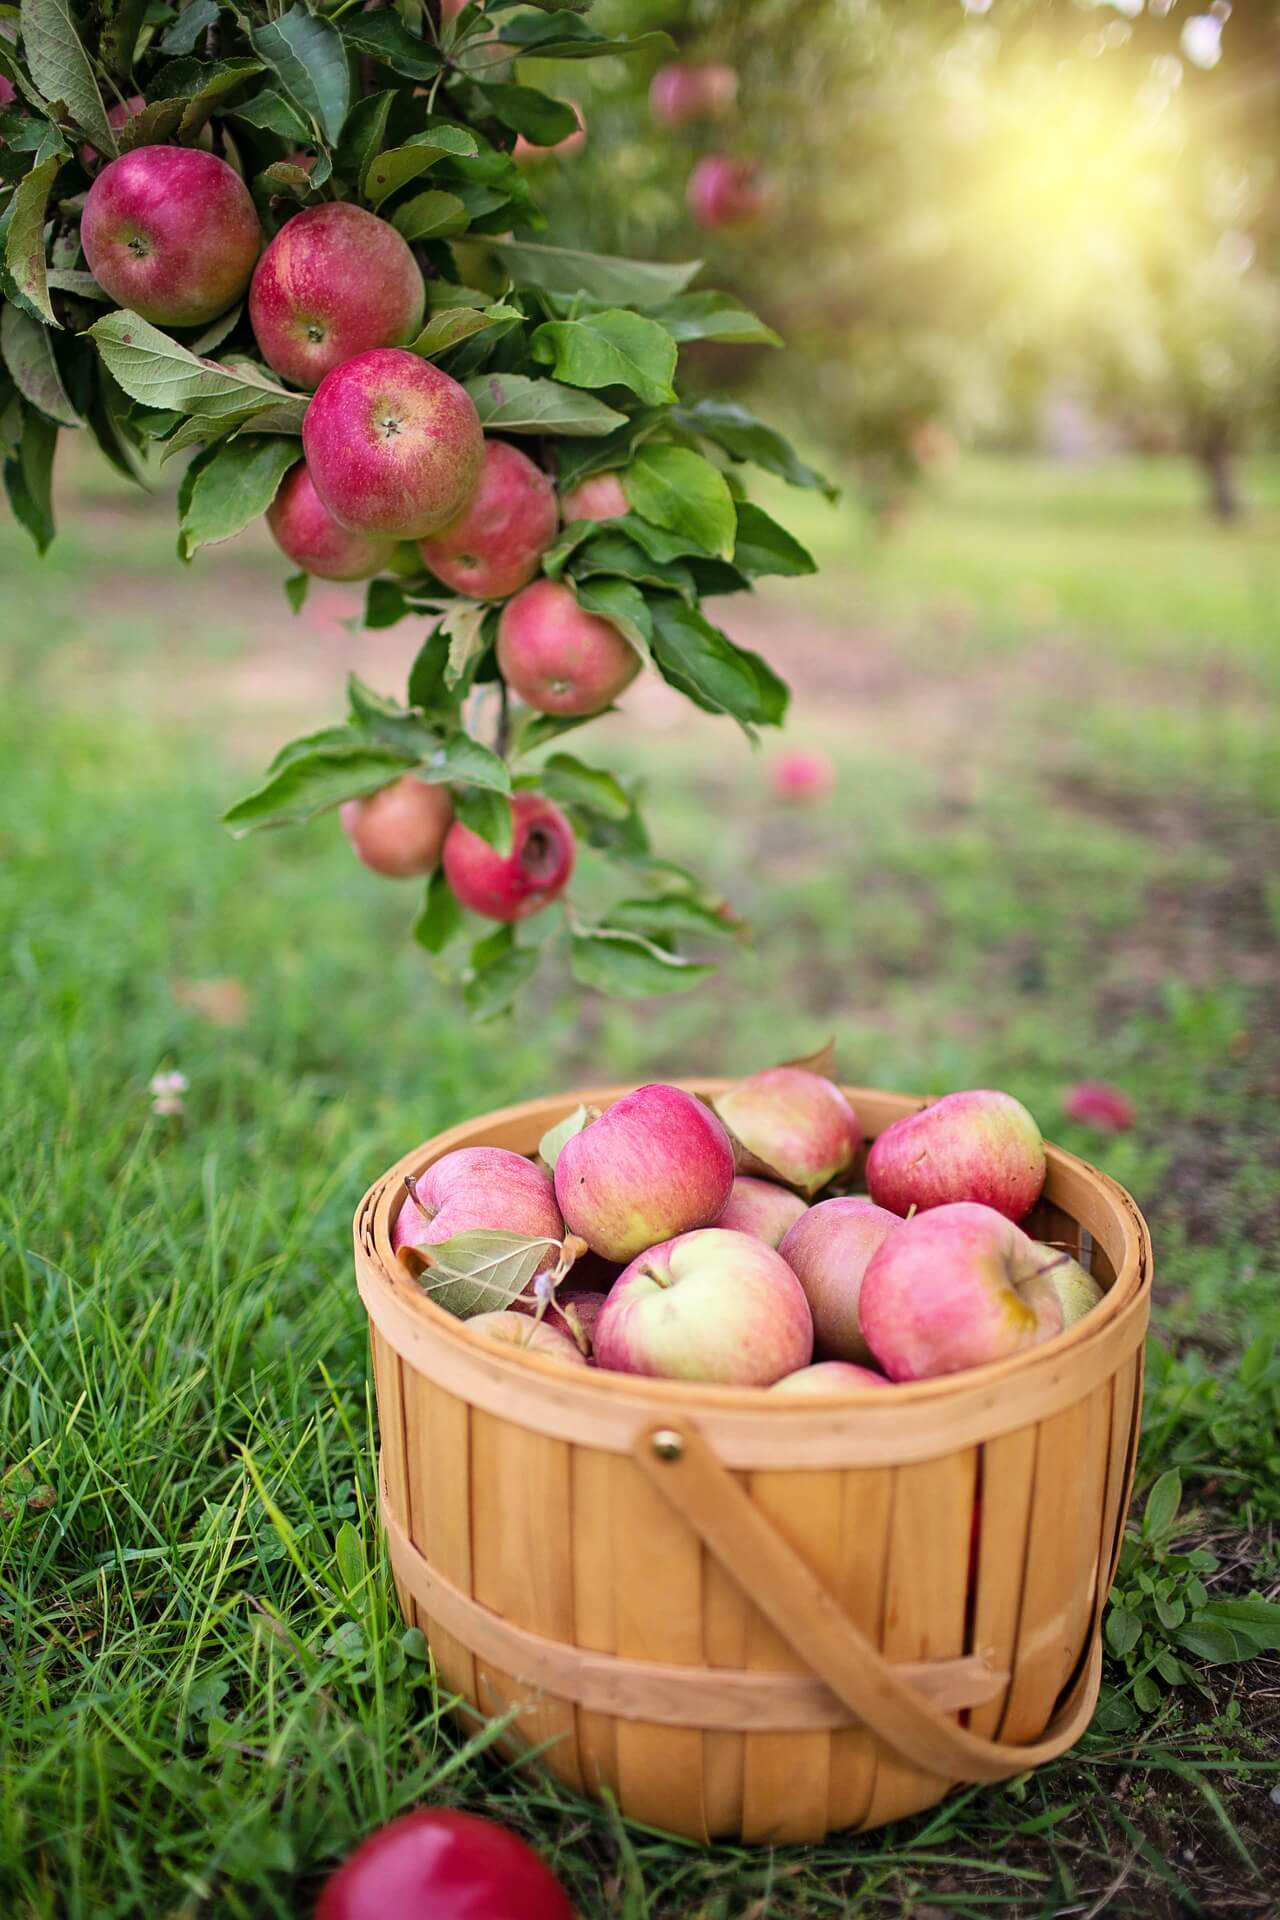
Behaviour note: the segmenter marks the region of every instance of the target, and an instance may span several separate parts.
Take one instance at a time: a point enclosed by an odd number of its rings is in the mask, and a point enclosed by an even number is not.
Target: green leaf
[[[610,707],[588,715],[566,716],[549,715],[530,711],[519,715],[514,731],[512,752],[514,758],[521,759],[568,733],[576,730],[590,721],[600,718],[602,713],[616,711]]]
[[[435,142],[429,133],[424,133],[402,145],[378,154],[370,160],[363,178],[362,188],[365,196],[374,207],[391,194],[439,163],[451,149]]]
[[[683,934],[706,937],[727,938],[741,931],[741,923],[724,910],[717,911],[693,899],[668,895],[649,898],[626,899],[610,907],[607,918],[609,925],[657,936],[678,936]]]
[[[217,23],[220,13],[220,0],[190,0],[190,4],[186,5],[157,42],[161,50],[172,55],[190,54],[212,25]]]
[[[737,502],[737,525],[733,556],[733,565],[748,576],[777,575],[791,577],[812,574],[817,570],[812,556],[792,535],[752,502],[741,500]]]
[[[539,1143],[538,1154],[548,1172],[553,1174],[560,1154],[566,1144],[590,1123],[593,1116],[586,1106],[580,1104],[561,1121],[544,1133]]]
[[[338,1532],[335,1542],[335,1560],[346,1597],[354,1599],[364,1585],[367,1573],[361,1537],[356,1527],[349,1522],[345,1522]]]
[[[655,54],[675,49],[670,36],[660,30],[632,36],[612,38],[601,34],[577,14],[560,9],[549,13],[522,13],[502,23],[497,30],[497,38],[504,45],[517,49],[519,56],[543,59],[585,59],[643,51]]]
[[[1134,1680],[1132,1692],[1135,1703],[1142,1713],[1150,1714],[1156,1711],[1161,1701],[1161,1690],[1149,1674],[1139,1674]]]
[[[21,0],[20,18],[23,49],[30,78],[48,103],[64,102],[75,124],[83,131],[92,145],[109,160],[117,157],[117,147],[91,61],[77,32],[68,0]]]
[[[1182,1490],[1180,1474],[1175,1468],[1161,1475],[1154,1484],[1148,1497],[1142,1520],[1142,1535],[1145,1540],[1159,1540],[1167,1536],[1175,1521],[1181,1500]]]
[[[1142,1631],[1141,1621],[1137,1614],[1113,1602],[1108,1611],[1105,1629],[1105,1638],[1110,1649],[1119,1658],[1123,1658],[1136,1646]]]
[[[366,54],[405,77],[417,80],[431,80],[439,72],[442,64],[441,57],[436,49],[408,32],[396,14],[389,10],[375,13],[356,12],[341,20],[341,35],[348,46],[361,53]]]
[[[716,971],[709,965],[692,962],[663,948],[639,933],[602,927],[576,932],[572,941],[571,972],[579,982],[609,996],[631,999],[686,992]]]
[[[432,954],[440,954],[462,928],[462,912],[441,867],[437,867],[428,879],[422,908],[413,926],[413,939]]]
[[[140,146],[167,143],[177,134],[189,104],[186,96],[174,96],[151,102],[130,118],[117,132],[117,143],[122,154],[131,151]]]
[[[411,763],[404,755],[385,747],[357,743],[345,751],[314,751],[285,762],[263,785],[230,808],[223,816],[223,822],[237,839],[257,830],[301,823],[340,805],[343,801],[376,791],[401,775]]]
[[[457,702],[445,692],[444,672],[448,657],[449,639],[443,633],[433,630],[425,639],[415,659],[409,675],[407,693],[408,705],[429,714],[452,709]]]
[[[150,83],[148,93],[153,105],[158,108],[180,98],[183,103],[178,128],[179,139],[187,143],[194,141],[214,112],[229,104],[232,98],[247,88],[264,71],[262,60],[238,58],[208,63],[188,56],[168,63]],[[137,121],[127,123],[132,144],[142,144],[137,128],[144,115],[139,115]]]
[[[56,155],[35,166],[19,183],[12,198],[12,208],[5,240],[5,264],[19,290],[51,326],[59,326],[49,298],[45,244],[46,208],[51,189],[63,162],[61,156]]]
[[[537,947],[515,945],[513,930],[510,926],[501,929],[471,949],[471,975],[464,987],[464,1000],[468,1011],[474,1019],[481,1021],[492,1019],[507,1011],[519,992],[536,971],[540,956]]]
[[[85,424],[68,396],[56,361],[52,337],[44,326],[11,303],[4,303],[0,310],[0,352],[18,390],[29,403],[52,420],[72,428]]]
[[[590,394],[560,385],[552,380],[489,371],[464,383],[475,404],[483,427],[494,433],[604,435],[624,422],[626,417]]]
[[[274,133],[296,145],[310,144],[314,136],[313,130],[292,103],[281,94],[269,89],[264,89],[247,101],[241,102],[232,110],[233,117],[257,128]]]
[[[529,781],[556,803],[613,821],[627,820],[633,809],[630,798],[615,777],[606,771],[590,767],[573,756],[565,753],[554,753]]]
[[[635,585],[623,579],[600,577],[576,581],[575,588],[578,603],[584,610],[608,621],[618,630],[646,664],[651,664],[652,618],[643,595]]]
[[[256,429],[299,434],[309,397],[288,392],[245,365],[233,366],[202,360],[128,309],[110,312],[89,329],[110,372],[129,396],[149,407],[202,415],[215,420],[241,416],[254,409]]]
[[[462,200],[455,194],[436,188],[419,194],[397,208],[391,216],[392,224],[408,243],[413,244],[426,239],[453,237],[465,231],[470,222],[470,216]],[[383,163],[375,161],[375,171]]]
[[[421,333],[409,345],[407,350],[427,359],[434,359],[465,339],[494,328],[506,330],[522,321],[523,316],[518,309],[501,303],[493,303],[480,312],[469,306],[444,307],[435,311]]]
[[[523,1293],[557,1244],[551,1238],[531,1240],[517,1233],[487,1229],[472,1229],[419,1250],[428,1263],[418,1282],[435,1303],[463,1321],[481,1313],[502,1310]],[[528,948],[524,953],[536,963],[536,951]]]
[[[336,28],[297,4],[286,13],[254,29],[249,36],[254,49],[276,73],[290,98],[317,125],[330,147],[339,142],[350,103],[350,78],[345,48]]]
[[[746,409],[735,403],[713,400],[702,400],[693,405],[680,407],[673,417],[676,424],[714,442],[737,461],[749,462],[797,487],[821,491],[831,500],[838,498],[838,490],[819,473],[801,461],[783,436],[760,421]]]
[[[652,318],[659,321],[679,344],[706,339],[733,344],[783,346],[780,336],[744,307],[732,295],[712,290],[688,291],[649,310]]]
[[[48,550],[54,536],[52,497],[52,471],[58,428],[41,413],[24,403],[22,407],[22,435],[17,454],[6,460],[4,466],[4,484],[14,516],[31,536],[41,554]]]
[[[650,437],[664,425],[669,417],[669,409],[661,408],[641,412],[626,420],[622,426],[602,439],[562,443],[556,450],[557,475],[561,491],[568,492],[593,474],[625,468],[629,461],[634,447]]]
[[[723,475],[709,461],[685,448],[650,444],[639,449],[625,474],[623,486],[635,511],[643,518],[694,541],[703,551],[727,561],[733,558],[737,510]]]
[[[536,89],[516,84],[483,83],[482,91],[495,117],[508,127],[536,145],[551,146],[574,134],[578,128],[577,116],[571,106]]]
[[[449,637],[449,648],[443,683],[449,691],[455,692],[463,685],[469,686],[480,658],[485,650],[484,624],[491,610],[486,603],[462,599],[452,605],[442,619],[438,630]]]
[[[691,601],[694,597],[694,583],[691,571],[680,562],[662,562],[654,560],[635,542],[617,531],[602,531],[588,539],[570,561],[570,570],[575,580],[580,582],[591,575],[620,576],[627,580],[677,593]]]
[[[362,188],[366,170],[381,149],[392,104],[396,98],[395,90],[385,90],[356,101],[349,114],[342,137],[335,154],[335,168],[342,177]]]
[[[1175,1637],[1178,1646],[1209,1664],[1229,1664],[1250,1657],[1249,1649],[1241,1647],[1235,1637],[1227,1627],[1200,1621],[1194,1621],[1179,1631]]]
[[[483,790],[487,797],[498,801],[502,805],[503,823],[499,831],[504,841],[502,851],[509,851],[511,843],[510,808],[502,798],[511,792],[510,772],[505,763],[497,754],[459,727],[446,732],[439,744],[426,755],[419,768],[419,777],[435,783],[467,782],[474,789]]]
[[[233,537],[268,510],[286,473],[297,463],[298,447],[290,437],[244,435],[218,447],[212,460],[201,469],[181,522],[180,545],[184,557],[190,559],[199,548]]]
[[[547,321],[536,329],[530,342],[533,359],[550,366],[556,377],[574,386],[592,388],[622,385],[649,406],[675,401],[673,381],[677,355],[676,345],[664,328],[644,316],[616,307],[577,321]]]
[[[485,788],[469,788],[455,794],[455,808],[459,821],[504,857],[510,854],[514,843],[512,811],[509,802],[496,792]]]
[[[297,615],[305,602],[310,583],[311,576],[304,571],[290,576],[284,581],[284,590],[292,611]]]
[[[678,263],[645,262],[522,241],[493,241],[493,250],[518,285],[569,294],[580,292],[621,307],[644,307],[658,305],[686,288],[701,268],[701,261]]]
[[[738,647],[678,597],[654,595],[649,602],[654,621],[654,658],[665,679],[707,711],[730,714],[748,729],[757,725],[781,725],[789,698],[785,685],[758,655]]]

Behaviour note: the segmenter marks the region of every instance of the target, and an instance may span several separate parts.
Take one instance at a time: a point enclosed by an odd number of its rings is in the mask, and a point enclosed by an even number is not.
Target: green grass
[[[337,662],[373,644],[288,621],[273,559],[250,543],[199,561],[190,595],[173,568],[167,503],[135,504],[91,472],[64,511],[67,538],[41,566],[8,523],[0,528],[10,639],[0,736],[10,801],[0,830],[4,1111],[0,1271],[8,1339],[2,1381],[0,1911],[28,1917],[300,1915],[330,1865],[370,1826],[420,1799],[455,1801],[519,1825],[563,1874],[586,1920],[815,1920],[831,1914],[1268,1913],[1277,1872],[1274,1666],[1209,1668],[1127,1731],[1121,1690],[1079,1754],[1029,1779],[959,1797],[888,1832],[775,1854],[690,1848],[632,1829],[460,1741],[398,1621],[376,1538],[366,1331],[350,1273],[349,1212],[369,1179],[416,1140],[475,1110],[589,1077],[745,1070],[835,1034],[848,1079],[924,1091],[994,1082],[1028,1100],[1050,1133],[1131,1185],[1153,1222],[1169,1360],[1155,1368],[1142,1483],[1176,1460],[1187,1484],[1187,1538],[1215,1543],[1214,1592],[1275,1591],[1274,1360],[1241,1383],[1239,1355],[1280,1335],[1274,1142],[1280,1044],[1272,1016],[1280,798],[1272,753],[1280,469],[1251,472],[1255,520],[1225,533],[1196,514],[1193,479],[1160,464],[1075,471],[983,460],[948,473],[887,544],[874,545],[852,509],[789,504],[827,565],[820,579],[768,597],[752,635],[798,683],[795,739],[828,746],[839,764],[836,798],[813,812],[779,810],[741,739],[710,721],[602,724],[598,746],[646,775],[659,843],[709,870],[754,923],[755,937],[699,995],[641,1012],[539,986],[513,1024],[471,1029],[405,936],[412,902],[352,863],[333,825],[232,846],[215,817],[277,738],[324,718],[339,696]],[[1081,1076],[1117,1079],[1137,1103],[1135,1131],[1107,1142],[1059,1119],[1062,1087]],[[222,978],[246,989],[243,1024],[220,1028],[191,1007],[184,983]],[[152,1113],[151,1075],[177,1067],[190,1081],[181,1118]]]

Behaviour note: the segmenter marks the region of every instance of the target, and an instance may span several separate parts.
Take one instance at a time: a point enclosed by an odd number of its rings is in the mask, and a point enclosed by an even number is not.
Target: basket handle
[[[1091,1722],[1100,1687],[1102,1656],[1097,1620],[1105,1597],[1100,1591],[1091,1626],[1091,1649],[1064,1702],[1040,1741],[1032,1745],[1006,1744],[977,1736],[934,1709],[908,1684],[842,1610],[821,1581],[767,1519],[690,1421],[645,1428],[636,1436],[631,1455],[654,1486],[682,1516],[770,1622],[847,1708],[903,1757],[929,1773],[970,1782],[996,1782],[1058,1757],[1075,1743]]]

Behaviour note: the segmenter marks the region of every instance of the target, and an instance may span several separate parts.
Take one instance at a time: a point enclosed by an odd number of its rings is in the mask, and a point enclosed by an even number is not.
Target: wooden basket
[[[1074,1248],[1107,1292],[1076,1327],[1022,1356],[946,1378],[817,1401],[588,1371],[488,1343],[434,1304],[394,1261],[389,1234],[410,1174],[457,1148],[492,1144],[532,1155],[543,1133],[582,1102],[603,1107],[631,1089],[609,1087],[526,1103],[455,1127],[411,1153],[368,1191],[355,1217],[356,1278],[369,1315],[381,1434],[381,1508],[400,1604],[428,1637],[443,1684],[485,1717],[520,1707],[512,1730],[560,1780],[589,1795],[607,1787],[630,1818],[692,1837],[788,1843],[885,1823],[933,1805],[956,1783],[1002,1779],[1063,1753],[1089,1725],[1099,1686],[1101,1616],[1118,1552],[1133,1475],[1152,1264],[1148,1229],[1127,1193],[1078,1159],[1050,1146],[1046,1190],[1029,1230]],[[852,1087],[847,1090],[869,1137],[926,1102]],[[710,1095],[729,1082],[703,1081],[689,1090]]]

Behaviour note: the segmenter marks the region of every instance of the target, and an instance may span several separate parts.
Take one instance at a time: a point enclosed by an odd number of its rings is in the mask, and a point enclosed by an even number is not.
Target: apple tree
[[[699,265],[626,258],[558,246],[534,194],[538,153],[581,140],[575,108],[530,82],[527,62],[615,59],[664,47],[662,35],[600,32],[576,0],[270,6],[262,0],[26,0],[0,24],[0,447],[10,508],[43,552],[54,538],[51,480],[59,433],[82,432],[131,480],[180,459],[178,559],[188,565],[262,516],[295,567],[284,587],[296,611],[312,577],[365,580],[364,624],[414,623],[422,635],[404,687],[393,694],[349,677],[344,715],[280,750],[258,786],[225,816],[233,834],[297,824],[340,808],[354,848],[374,870],[426,878],[414,936],[463,985],[469,1010],[483,1018],[505,1009],[547,952],[559,947],[580,984],[629,997],[684,990],[708,976],[704,944],[736,930],[725,903],[652,849],[632,785],[566,740],[641,672],[658,675],[697,707],[754,733],[783,723],[788,691],[764,659],[736,645],[705,614],[703,599],[813,568],[802,547],[746,496],[742,475],[752,465],[805,488],[824,484],[774,431],[741,407],[681,393],[681,351],[689,342],[773,340],[735,298],[693,286]],[[599,870],[612,903],[585,913],[564,890],[576,855]]]

